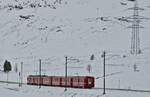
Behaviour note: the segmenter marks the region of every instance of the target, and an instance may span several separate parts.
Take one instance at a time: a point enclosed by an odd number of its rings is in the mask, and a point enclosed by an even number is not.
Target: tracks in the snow
[[[111,91],[118,91],[131,92],[135,92],[146,93],[150,93],[150,90],[142,89],[132,89],[118,88],[106,88],[106,90]],[[19,82],[7,81],[0,81],[0,83],[4,83],[13,84],[21,84]],[[98,90],[103,90],[103,88],[97,87],[91,89],[91,90],[95,90],[93,89]],[[27,83],[22,83],[23,85],[27,85]],[[45,87],[49,87],[47,86],[42,86]],[[79,88],[74,88],[77,89]],[[71,88],[70,87],[70,89],[71,89]],[[86,89],[85,88],[85,90],[86,90]],[[89,90],[90,90],[90,89],[89,89]]]

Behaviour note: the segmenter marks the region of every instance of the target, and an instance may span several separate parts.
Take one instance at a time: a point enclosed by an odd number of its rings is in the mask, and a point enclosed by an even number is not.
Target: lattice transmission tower
[[[139,37],[140,28],[145,28],[139,24],[141,23],[143,19],[147,19],[144,17],[139,15],[139,11],[145,10],[142,8],[138,7],[138,1],[136,0],[134,2],[134,7],[132,8],[128,8],[128,10],[133,10],[133,15],[127,18],[128,19],[132,19],[132,26],[128,27],[132,29],[131,45],[131,54],[136,55],[140,54],[142,52],[140,48],[140,35]]]

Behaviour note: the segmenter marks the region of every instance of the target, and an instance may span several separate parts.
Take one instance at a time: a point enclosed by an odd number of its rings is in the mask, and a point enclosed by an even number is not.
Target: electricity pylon
[[[140,28],[145,28],[140,25],[140,24],[142,21],[142,19],[147,19],[144,17],[139,15],[139,11],[145,10],[142,8],[138,7],[138,1],[136,0],[134,2],[134,7],[132,8],[128,8],[128,10],[133,10],[133,15],[129,17],[127,17],[127,19],[131,19],[132,21],[132,26],[128,27],[131,28],[132,28],[132,32],[131,43],[131,54],[136,55],[141,53],[140,44],[140,38],[139,34],[140,30],[139,32]]]

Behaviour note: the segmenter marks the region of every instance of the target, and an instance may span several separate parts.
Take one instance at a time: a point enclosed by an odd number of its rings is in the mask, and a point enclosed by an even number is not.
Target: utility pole
[[[22,87],[23,81],[23,62],[21,62],[21,71],[19,72],[19,76],[20,80],[19,87]]]
[[[41,59],[39,59],[39,73],[40,79],[39,84],[39,88],[41,88]]]
[[[145,10],[142,8],[138,7],[138,1],[136,0],[134,2],[134,7],[132,8],[128,8],[128,10],[133,10],[133,15],[129,17],[127,17],[127,19],[131,19],[132,21],[132,26],[130,26],[128,27],[132,29],[131,47],[131,53],[132,55],[136,55],[141,53],[140,44],[140,39],[139,34],[140,30],[139,32],[140,28],[145,28],[141,26],[140,23],[141,23],[143,19],[148,19],[144,17],[139,15],[139,11]]]
[[[23,78],[23,62],[21,62],[21,86],[22,88]]]
[[[65,91],[67,91],[67,69],[68,59],[66,55],[65,60]]]
[[[139,12],[140,8],[139,10],[137,0],[135,2],[135,4],[133,9],[134,11],[133,18],[132,31],[132,35],[131,48],[131,53],[136,55],[140,53],[141,52],[140,49],[140,45],[139,32],[139,27],[140,29],[139,22],[140,24],[139,19]]]
[[[104,51],[102,55],[103,59],[103,95],[106,94],[105,89],[106,91],[105,84],[105,62],[106,52]]]

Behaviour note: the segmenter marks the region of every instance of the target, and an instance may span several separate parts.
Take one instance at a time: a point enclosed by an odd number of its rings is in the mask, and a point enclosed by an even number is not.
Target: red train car
[[[27,84],[34,85],[43,85],[43,83],[44,79],[48,77],[49,76],[44,76],[46,75],[39,77],[41,76],[36,75],[32,76],[34,75],[29,75],[27,78]]]
[[[41,83],[45,86],[52,86],[52,81],[51,77],[43,77],[43,83]]]
[[[67,79],[63,76],[41,76],[41,77],[37,75],[29,75],[27,78],[27,84],[30,85],[39,85],[48,86],[63,87],[78,88],[93,88],[95,85],[95,78],[91,76],[68,76]]]

